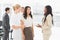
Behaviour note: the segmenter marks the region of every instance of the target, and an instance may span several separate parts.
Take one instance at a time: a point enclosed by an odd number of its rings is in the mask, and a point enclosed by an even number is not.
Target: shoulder
[[[51,17],[51,14],[49,14],[48,17]]]
[[[52,19],[52,17],[50,13],[47,17],[47,19]]]
[[[5,12],[4,17],[7,17],[7,14]]]
[[[50,13],[47,17],[47,18],[52,17]]]

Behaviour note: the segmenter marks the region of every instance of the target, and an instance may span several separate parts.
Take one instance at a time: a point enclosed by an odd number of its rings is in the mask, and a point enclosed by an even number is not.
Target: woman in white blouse
[[[23,38],[22,37],[22,33],[21,24],[20,20],[22,19],[22,14],[20,12],[20,6],[21,5],[17,4],[13,7],[14,9],[14,14],[12,14],[11,19],[11,26],[13,27],[11,27],[13,30],[13,40],[22,40]]]
[[[43,36],[43,40],[49,40],[51,33],[51,29],[53,22],[53,17],[52,10],[51,6],[47,5],[45,8],[44,12],[44,16],[42,22],[43,20],[42,25],[42,26],[38,24],[38,26],[42,28]]]
[[[21,22],[22,22],[23,29],[23,33],[25,38],[25,40],[33,40],[33,33],[34,35],[33,26],[33,18],[31,12],[31,7],[30,6],[26,6],[25,9],[23,16],[23,18]]]

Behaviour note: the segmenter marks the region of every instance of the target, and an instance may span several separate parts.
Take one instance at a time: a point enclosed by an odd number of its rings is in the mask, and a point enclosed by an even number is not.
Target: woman
[[[21,8],[21,13],[24,13],[24,9],[26,8],[22,7]]]
[[[22,22],[23,28],[23,32],[25,39],[26,40],[33,40],[33,33],[34,35],[33,26],[33,18],[31,12],[31,7],[30,6],[26,6],[25,9],[23,16]]]
[[[14,13],[11,18],[12,18],[11,21],[12,19],[12,24],[11,22],[12,26],[11,24],[13,31],[13,40],[22,40],[22,33],[21,24],[20,19],[21,21],[22,16],[20,12],[20,10],[21,6],[18,4],[17,4],[12,8],[14,9]]]
[[[42,24],[42,26],[38,24],[38,27],[39,25],[42,29],[43,33],[43,40],[49,40],[51,33],[51,29],[53,22],[53,17],[52,10],[51,6],[47,5],[48,6],[45,6],[44,12],[44,16]]]

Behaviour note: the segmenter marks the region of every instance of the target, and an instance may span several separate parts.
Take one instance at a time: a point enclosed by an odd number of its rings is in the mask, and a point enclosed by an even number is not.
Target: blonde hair
[[[15,10],[21,7],[19,4],[15,4],[17,5],[13,6],[14,11]]]

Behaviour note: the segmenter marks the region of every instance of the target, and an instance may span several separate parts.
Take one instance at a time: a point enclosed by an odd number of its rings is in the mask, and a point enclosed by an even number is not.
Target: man
[[[6,13],[5,14],[3,18],[3,24],[2,22],[4,33],[3,40],[9,40],[9,34],[10,26],[9,21],[10,19],[9,18],[10,8],[8,6],[5,10]]]

